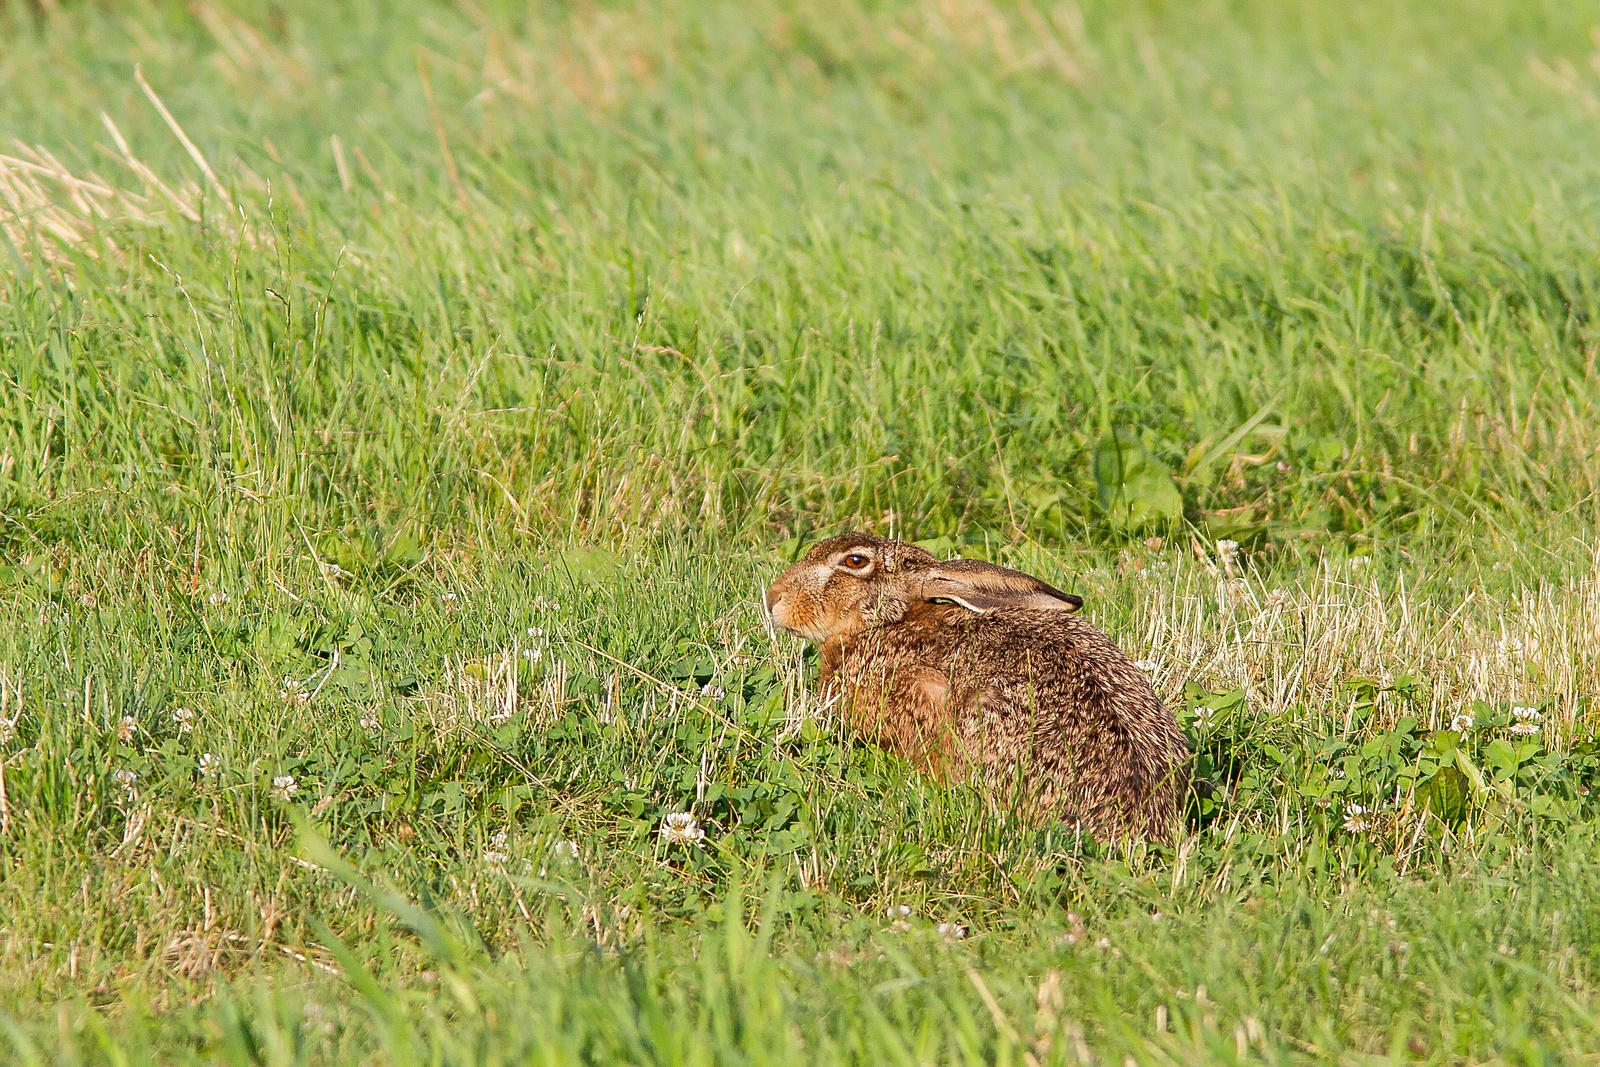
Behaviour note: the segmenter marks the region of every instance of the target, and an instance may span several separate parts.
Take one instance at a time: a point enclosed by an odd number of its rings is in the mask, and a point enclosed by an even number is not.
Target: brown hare
[[[772,583],[764,598],[771,622],[820,646],[823,693],[836,700],[851,729],[940,778],[975,771],[983,784],[1029,811],[1074,822],[1102,839],[1167,838],[1175,822],[1190,756],[1182,733],[1142,672],[1095,626],[1074,614],[1083,601],[1026,574],[978,561],[943,561],[915,546],[855,532],[822,541]]]

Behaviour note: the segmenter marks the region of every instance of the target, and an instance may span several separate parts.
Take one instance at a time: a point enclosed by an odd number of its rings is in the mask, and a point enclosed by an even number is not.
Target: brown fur
[[[1166,837],[1175,821],[1189,754],[1181,733],[1140,670],[1096,626],[1072,614],[1081,601],[1024,574],[976,561],[941,561],[917,547],[853,532],[820,543],[771,585],[764,602],[774,623],[820,644],[823,690],[838,699],[851,729],[941,778],[973,772],[991,792],[1030,811],[1080,823],[1102,838]]]

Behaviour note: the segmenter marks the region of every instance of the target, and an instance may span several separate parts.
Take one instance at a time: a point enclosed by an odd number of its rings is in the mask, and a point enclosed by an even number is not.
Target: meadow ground
[[[1600,1055],[1600,758],[1594,701],[1600,694],[1600,348],[1600,6],[1571,0],[1122,3],[991,0],[347,3],[0,2],[0,724],[0,1055],[7,1063],[133,1064],[1571,1062]],[[853,524],[1031,570],[1076,593],[1181,712],[1200,780],[1184,835],[1170,846],[1119,849],[1017,821],[849,739],[807,696],[807,655],[761,628],[754,597],[809,537]],[[706,832],[699,846],[664,840],[662,817],[687,810]]]

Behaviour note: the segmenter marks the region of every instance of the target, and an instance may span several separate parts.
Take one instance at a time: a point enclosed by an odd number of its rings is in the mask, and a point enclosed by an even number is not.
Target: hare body
[[[1076,822],[1102,838],[1165,837],[1174,823],[1189,751],[1176,724],[1138,668],[1096,626],[1072,614],[1081,601],[1020,573],[972,561],[941,562],[919,548],[855,533],[824,541],[774,583],[765,600],[773,621],[820,644],[821,682],[855,732],[940,777],[975,775],[998,799],[1035,813]]]

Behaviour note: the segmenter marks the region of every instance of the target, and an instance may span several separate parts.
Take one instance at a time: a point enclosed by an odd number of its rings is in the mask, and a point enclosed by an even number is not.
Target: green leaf
[[[1498,781],[1506,780],[1514,776],[1521,762],[1516,750],[1503,739],[1496,739],[1489,744],[1484,751],[1484,759],[1494,770],[1494,778]]]
[[[623,559],[615,553],[603,548],[588,546],[580,546],[565,550],[549,560],[555,570],[564,572],[575,582],[587,585],[604,585],[614,579],[623,568]]]
[[[1447,823],[1455,824],[1464,820],[1468,812],[1470,796],[1468,778],[1456,767],[1441,767],[1418,791],[1419,799],[1425,807]]]
[[[1183,510],[1182,497],[1165,465],[1146,448],[1132,427],[1119,427],[1103,436],[1095,448],[1093,466],[1100,506],[1116,526],[1131,530],[1154,524],[1170,522],[1181,518]]]

